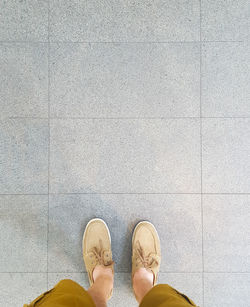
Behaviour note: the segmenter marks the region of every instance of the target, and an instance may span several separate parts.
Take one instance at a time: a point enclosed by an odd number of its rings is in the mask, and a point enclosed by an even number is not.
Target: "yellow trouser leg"
[[[140,305],[140,307],[153,307],[151,306],[158,307],[187,307],[196,306],[189,298],[179,292],[168,285],[163,284],[159,284],[151,289],[145,296],[142,301]]]
[[[71,280],[62,280],[51,290],[43,294],[36,299],[32,303],[23,306],[26,307],[84,307],[96,307],[91,297],[86,290],[83,289],[80,285],[75,282]],[[146,294],[141,303],[139,307],[185,307],[196,306],[189,298],[182,294],[177,291],[168,285],[161,284],[154,287]]]
[[[31,303],[27,305],[24,305],[24,307],[73,307],[71,306],[78,307],[96,307],[91,297],[85,289],[75,282],[71,280],[62,280],[51,290],[47,292],[40,296]]]

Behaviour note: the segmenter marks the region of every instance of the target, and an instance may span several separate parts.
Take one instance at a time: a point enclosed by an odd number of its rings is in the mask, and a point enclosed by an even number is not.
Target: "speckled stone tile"
[[[0,290],[1,294],[0,299],[0,306],[6,306],[11,307],[22,306],[29,303],[41,294],[47,291],[47,273],[0,273]]]
[[[51,44],[51,55],[50,59],[51,73],[51,115],[58,117],[134,117],[193,117],[200,115],[200,44],[175,44],[143,44],[139,43],[133,44],[93,44],[61,43],[59,44]]]
[[[208,272],[244,272],[249,271],[250,265],[250,229],[249,225],[250,215],[250,195],[203,195],[204,246],[204,269]]]
[[[250,186],[249,182],[250,174],[250,141],[250,119],[242,119],[229,118],[225,119],[203,119],[202,130],[202,162],[203,184],[203,192],[208,193],[250,193]]]
[[[8,1],[4,0],[0,0],[0,41],[48,41],[48,0],[14,0]]]
[[[47,270],[47,237],[48,205],[48,199],[47,195],[0,195],[0,239],[1,243],[0,256],[1,260],[0,265],[0,272],[43,272]]]
[[[250,43],[207,43],[202,46],[203,51],[202,56],[202,114],[205,117],[250,117],[250,73]]]
[[[250,274],[236,273],[237,274],[223,273],[206,273],[204,279],[204,294],[205,306],[210,307],[210,306],[217,307],[230,307],[234,306],[241,307],[245,307],[250,305],[249,288],[250,290]]]
[[[110,229],[111,234],[114,259],[117,271],[129,272],[131,265],[131,240],[132,232],[138,221],[145,220],[149,220],[155,225],[158,230],[161,241],[162,249],[162,261],[161,268],[162,272],[198,272],[202,270],[201,214],[200,199],[200,195],[162,195],[114,194],[90,194],[86,195],[72,194],[70,195],[51,195],[50,200],[49,247],[49,272],[80,272],[85,270],[82,258],[82,237],[85,226],[90,219],[97,217],[103,218],[107,223]]]
[[[230,0],[224,1],[204,0],[201,2],[202,18],[201,16],[202,26],[202,39],[206,41],[219,41],[248,40],[250,37],[250,18],[249,1],[244,0],[240,0],[236,1]]]
[[[29,194],[48,193],[48,121],[45,119],[29,119],[7,119],[0,121],[0,194],[20,194],[25,193]]]
[[[48,48],[46,44],[40,43],[32,43],[28,44],[20,43],[5,43],[0,45],[0,65],[1,69],[0,80],[0,105],[1,107],[0,118],[15,117],[47,117],[48,115]]]
[[[195,119],[151,120],[117,119],[90,120],[78,119],[51,120],[50,162],[51,160],[50,176],[51,191],[55,193],[61,192],[66,193],[104,192],[115,193],[153,193],[200,192],[200,143],[199,120]]]
[[[128,0],[112,0],[107,2],[100,0],[88,2],[84,2],[73,0],[69,2],[65,0],[51,0],[50,3],[51,10],[50,33],[51,40],[62,41],[85,41],[83,42],[107,41],[184,41],[199,40],[200,5],[198,0],[190,1],[175,0],[167,1],[159,0],[155,1],[145,0],[134,1]]]

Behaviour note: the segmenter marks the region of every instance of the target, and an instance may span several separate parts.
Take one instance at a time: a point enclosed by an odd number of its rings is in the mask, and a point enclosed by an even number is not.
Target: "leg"
[[[133,280],[133,286],[134,292],[138,302],[140,303],[145,295],[153,288],[153,273],[144,268],[140,268],[134,273]]]
[[[106,303],[109,297],[113,287],[113,273],[111,269],[107,268],[103,267],[105,266],[97,265],[93,272],[93,276],[94,282],[90,288],[89,287],[88,292],[92,298],[95,303],[96,307],[106,307]]]
[[[160,265],[161,255],[160,246],[160,242],[158,234],[154,226],[150,222],[144,221],[139,223],[138,223],[134,231],[132,239],[132,280],[134,292],[136,299],[140,303],[148,291],[150,291],[155,284],[157,280]]]
[[[153,306],[158,307],[187,307],[196,306],[193,301],[183,294],[166,284],[160,284],[158,285],[153,287],[143,298],[140,304],[140,307],[149,307]]]
[[[160,266],[161,255],[160,250],[160,241],[156,229],[151,223],[144,221],[137,225],[134,231],[132,241],[132,280],[134,292],[136,298],[141,307],[185,307],[196,306],[188,297],[167,285],[159,285],[155,286],[157,279]]]
[[[93,219],[86,226],[83,238],[83,256],[87,272],[89,277],[90,287],[88,292],[92,298],[95,303],[97,307],[105,307],[108,299],[111,297],[112,293],[114,277],[114,271],[112,258],[110,234],[107,226],[103,220],[99,219]]]
[[[56,306],[61,307],[69,307],[73,306],[78,307],[106,307],[106,302],[111,296],[113,287],[114,273],[111,249],[111,243],[109,231],[105,223],[99,219],[94,219],[88,223],[85,230],[83,240],[83,256],[86,268],[89,276],[90,286],[87,292],[78,284],[71,280],[63,280],[56,285],[52,290],[46,292],[35,300],[29,305],[24,305],[24,307],[32,307],[36,305],[43,307],[52,307]]]
[[[48,291],[41,295],[29,304],[25,304],[24,307],[54,307],[54,306],[61,307],[69,307],[73,306],[78,307],[95,307],[95,303],[87,291],[81,287],[78,283],[68,279],[60,281],[52,290]]]

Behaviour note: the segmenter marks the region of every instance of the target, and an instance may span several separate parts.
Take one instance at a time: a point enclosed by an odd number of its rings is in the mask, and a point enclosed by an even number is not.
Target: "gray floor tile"
[[[204,263],[205,271],[211,271],[242,272],[249,271],[250,267],[250,230],[249,226],[250,214],[250,195],[203,195],[204,246]]]
[[[1,112],[0,117],[9,117],[17,116],[21,117],[28,116],[44,117],[48,116],[48,60],[47,44],[33,44],[5,43],[0,45],[0,65],[1,69],[0,80],[0,90],[1,94],[0,98]]]
[[[51,53],[51,115],[59,117],[161,117],[189,117],[200,116],[200,102],[199,45],[193,44],[88,44],[67,43],[69,44],[52,44]]]
[[[112,119],[104,120],[69,120],[52,120],[51,125],[51,157],[50,180],[52,192],[121,192],[125,193],[129,192],[141,193],[160,192],[164,193],[169,192],[175,193],[180,192],[200,192],[200,164],[199,119],[155,120]]]
[[[0,256],[1,260],[0,265],[0,272],[43,272],[47,270],[47,227],[48,197],[45,195],[28,195],[24,196],[20,195],[10,196],[4,195],[6,196],[0,196],[0,215],[1,219],[0,228],[0,239],[1,243]]]
[[[37,119],[9,119],[0,122],[0,193],[4,194],[19,193],[46,193],[48,190],[48,125],[47,120]]]
[[[250,137],[250,119],[203,119],[203,125],[202,129],[203,137],[203,192],[212,193],[250,193],[250,187],[249,183],[250,173],[250,145],[249,141]]]
[[[48,1],[44,0],[33,0],[17,1],[19,0],[10,1],[0,0],[0,40],[5,41],[12,41],[16,40],[25,41],[47,41],[48,33]]]
[[[133,307],[139,306],[138,305],[132,291],[130,273],[115,273],[115,277],[114,288],[112,299],[108,302],[108,306],[124,306],[126,301],[126,306]],[[63,279],[72,279],[78,283],[86,289],[89,287],[88,277],[86,273],[49,273],[49,287],[53,287],[56,283]]]
[[[133,1],[129,0],[121,0],[117,1],[113,0],[107,2],[98,0],[93,2],[82,2],[75,0],[69,2],[65,0],[51,0],[51,20],[50,27],[52,40],[69,41],[146,41],[188,40],[199,40],[199,21],[200,9],[198,0],[192,1],[173,0],[166,2],[159,0],[153,2],[148,0]]]
[[[250,284],[250,274],[233,274],[207,273],[205,274],[204,285],[205,307],[233,307],[231,306],[243,307],[250,306],[250,298],[249,294]]]
[[[202,11],[202,38],[205,40],[220,40],[224,41],[233,40],[242,40],[249,39],[250,35],[250,18],[249,1],[243,0],[233,1],[235,0],[219,1],[204,0],[201,5]]]
[[[84,229],[87,223],[91,218],[98,217],[102,218],[106,221],[110,228],[113,245],[113,253],[117,271],[130,272],[131,243],[130,243],[132,232],[136,223],[142,220],[149,220],[155,224],[158,230],[161,240],[163,258],[161,268],[162,272],[166,271],[183,272],[196,272],[201,270],[201,226],[200,195],[162,195],[116,194],[86,195],[73,194],[69,195],[52,195],[50,201],[49,251],[49,272],[79,272],[85,270],[82,258],[81,242]]]
[[[203,57],[202,61],[203,65],[202,70],[202,115],[204,116],[241,117],[250,117],[250,73],[250,44],[240,43],[207,43],[202,46],[203,52]]]
[[[47,273],[0,273],[0,290],[1,294],[0,299],[0,306],[6,306],[11,307],[22,306],[30,302],[47,290]]]
[[[202,307],[203,299],[202,278],[202,273],[160,273],[159,276],[159,283],[167,284],[171,286],[180,292],[184,294],[194,301],[198,306]]]

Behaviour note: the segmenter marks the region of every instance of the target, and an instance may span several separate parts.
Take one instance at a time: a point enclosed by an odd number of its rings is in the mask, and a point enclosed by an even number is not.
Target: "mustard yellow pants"
[[[91,297],[86,290],[83,289],[80,285],[75,282],[71,280],[62,280],[51,290],[46,292],[37,298],[31,303],[27,305],[25,303],[24,307],[90,307],[96,307]],[[182,294],[177,291],[168,285],[161,284],[154,287],[146,294],[141,303],[139,307],[185,307],[196,306],[189,298]]]

